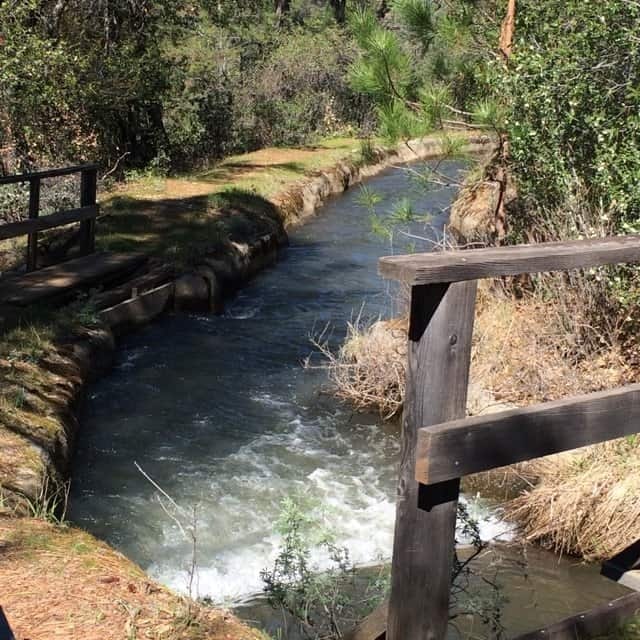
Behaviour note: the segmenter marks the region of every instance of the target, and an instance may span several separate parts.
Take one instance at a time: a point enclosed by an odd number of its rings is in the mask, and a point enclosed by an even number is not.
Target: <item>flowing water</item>
[[[367,318],[393,314],[394,294],[375,272],[378,256],[390,253],[389,241],[370,232],[369,214],[359,203],[359,188],[328,201],[321,214],[291,234],[291,246],[284,251],[277,266],[261,274],[229,304],[223,316],[172,315],[123,340],[115,370],[93,387],[85,413],[74,465],[70,519],[124,552],[160,581],[183,591],[192,554],[191,545],[155,498],[157,491],[136,467],[136,463],[187,511],[196,506],[198,529],[199,594],[229,603],[261,590],[260,570],[268,567],[277,550],[279,540],[275,526],[283,498],[296,495],[323,511],[340,544],[349,548],[353,561],[371,564],[389,559],[391,553],[396,472],[399,449],[397,426],[383,424],[374,416],[359,415],[322,392],[326,384],[326,371],[303,368],[302,363],[313,350],[309,337],[328,328],[333,345],[339,344],[348,321],[363,308]],[[420,231],[435,240],[443,227],[454,189],[416,190],[406,171],[393,169],[372,180],[367,188],[382,196],[376,207],[382,213],[411,191],[417,213],[434,213],[429,227]],[[584,572],[585,606],[616,591],[592,572]],[[490,537],[503,530],[500,521],[486,512],[481,514],[483,536]],[[462,166],[444,163],[445,170],[461,174]],[[319,567],[327,559],[317,557]]]

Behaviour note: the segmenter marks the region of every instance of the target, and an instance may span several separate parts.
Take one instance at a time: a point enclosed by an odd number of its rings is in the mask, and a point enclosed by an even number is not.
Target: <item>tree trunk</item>
[[[329,0],[332,7],[336,21],[340,24],[344,24],[346,17],[346,0]]]
[[[275,6],[276,20],[278,24],[280,23],[283,15],[289,11],[290,5],[290,0],[275,0]]]
[[[500,50],[506,60],[511,56],[513,45],[515,27],[516,7],[516,0],[509,0],[508,4],[507,13],[501,27],[500,42]]]

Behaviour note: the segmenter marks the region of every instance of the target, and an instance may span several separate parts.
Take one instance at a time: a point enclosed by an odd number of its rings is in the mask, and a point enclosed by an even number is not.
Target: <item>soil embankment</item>
[[[187,598],[182,598],[153,582],[138,567],[103,543],[84,532],[31,519],[0,518],[0,547],[2,551],[2,570],[0,574],[1,603],[17,640],[49,640],[56,638],[91,640],[121,640],[129,638],[164,640],[264,640],[263,634],[244,625],[227,612],[202,606]]]

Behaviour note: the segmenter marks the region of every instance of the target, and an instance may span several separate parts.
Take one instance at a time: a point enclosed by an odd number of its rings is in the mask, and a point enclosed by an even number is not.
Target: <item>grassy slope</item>
[[[105,196],[101,203],[103,214],[97,224],[97,243],[100,248],[121,251],[141,250],[161,255],[165,258],[183,258],[187,247],[191,254],[229,236],[228,221],[220,214],[229,207],[255,209],[259,212],[275,215],[269,198],[302,180],[315,170],[332,165],[343,159],[357,160],[359,147],[358,140],[350,138],[337,138],[320,142],[316,145],[298,149],[265,149],[244,155],[231,157],[210,169],[179,177],[140,176]],[[231,195],[235,201],[229,202]]]

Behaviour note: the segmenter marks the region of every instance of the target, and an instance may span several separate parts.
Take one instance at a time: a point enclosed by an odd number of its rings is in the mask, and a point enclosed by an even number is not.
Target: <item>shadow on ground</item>
[[[171,260],[186,262],[218,247],[226,241],[245,243],[265,234],[279,231],[282,227],[281,215],[274,204],[256,193],[239,189],[230,189],[208,196],[197,196],[177,199],[145,200],[123,196],[114,197],[103,208],[104,213],[97,221],[97,243],[101,249],[122,252],[142,251]]]

